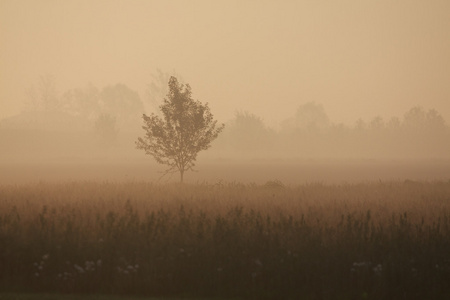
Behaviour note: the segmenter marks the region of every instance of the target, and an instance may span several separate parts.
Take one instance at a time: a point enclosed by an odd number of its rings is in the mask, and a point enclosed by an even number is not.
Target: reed
[[[296,186],[285,186],[279,182],[269,182],[263,185],[237,183],[185,185],[174,184],[160,185],[143,182],[97,182],[45,183],[0,186],[0,289],[7,292],[97,293],[158,296],[188,295],[203,296],[239,296],[252,298],[357,299],[446,299],[450,293],[450,182],[383,182],[340,185],[311,184]]]

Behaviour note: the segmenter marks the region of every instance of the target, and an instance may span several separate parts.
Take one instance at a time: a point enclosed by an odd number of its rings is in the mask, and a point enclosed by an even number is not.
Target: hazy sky
[[[39,75],[52,74],[55,78],[59,93],[73,87],[83,87],[90,82],[98,87],[121,82],[136,90],[144,97],[145,88],[158,68],[167,71],[175,70],[192,86],[194,98],[210,103],[213,112],[222,122],[232,117],[236,110],[248,110],[263,117],[269,123],[290,117],[300,104],[311,101],[322,103],[332,121],[353,124],[358,117],[370,119],[377,115],[388,118],[394,115],[401,116],[412,106],[421,105],[426,109],[436,108],[450,124],[450,0],[360,1],[305,1],[127,1],[97,0],[49,1],[0,0],[0,118],[18,113],[22,107],[25,89],[38,81]]]

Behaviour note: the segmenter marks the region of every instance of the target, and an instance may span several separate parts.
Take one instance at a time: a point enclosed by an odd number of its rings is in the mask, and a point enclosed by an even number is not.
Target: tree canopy
[[[219,134],[224,128],[223,124],[217,126],[217,121],[214,120],[207,103],[203,105],[200,101],[192,99],[192,93],[189,85],[180,84],[176,78],[172,76],[169,80],[169,91],[160,109],[162,117],[152,113],[149,117],[145,113],[143,116],[145,135],[144,137],[139,137],[136,143],[136,147],[145,151],[146,154],[153,156],[158,163],[168,165],[167,173],[179,171],[182,183],[184,172],[188,170],[193,170],[199,152],[208,149],[212,141],[217,138]]]

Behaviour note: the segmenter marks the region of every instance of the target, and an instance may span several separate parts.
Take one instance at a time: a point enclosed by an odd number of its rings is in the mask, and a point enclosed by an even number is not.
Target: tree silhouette
[[[117,122],[120,128],[124,128],[133,129],[138,128],[137,120],[139,115],[145,111],[143,104],[138,93],[124,84],[116,84],[107,86],[102,90],[100,94],[101,108],[103,113],[108,114],[117,118]]]
[[[298,107],[294,117],[288,119],[282,122],[282,127],[284,131],[298,130],[299,129],[306,130],[313,133],[327,129],[329,129],[330,125],[330,121],[322,105],[318,104],[314,102],[308,102]]]
[[[182,82],[184,81],[179,74],[178,75],[174,69],[172,72],[164,72],[157,68],[157,74],[152,74],[152,82],[147,85],[146,94],[146,100],[150,106],[150,110],[157,110],[161,104],[161,100],[167,95],[168,89],[167,84],[171,76],[177,77],[179,81]],[[149,109],[147,106],[147,112]]]
[[[28,88],[26,92],[27,98],[25,104],[29,110],[33,111],[37,111],[39,110],[49,112],[54,112],[60,109],[60,105],[54,77],[49,74],[40,76],[38,83],[38,89],[36,90],[34,86]]]
[[[236,112],[234,120],[227,129],[229,129],[229,134],[232,146],[236,148],[239,152],[247,152],[253,154],[257,150],[267,149],[271,145],[271,141],[273,138],[274,133],[266,126],[262,118],[246,111],[244,112]]]
[[[118,132],[116,125],[116,118],[108,114],[102,114],[96,119],[94,129],[98,139],[99,144],[105,148],[110,147],[115,143],[117,138]]]
[[[184,172],[188,170],[193,170],[198,153],[209,148],[211,143],[223,129],[224,125],[217,126],[217,121],[214,120],[207,103],[203,105],[200,101],[193,100],[190,85],[179,84],[175,77],[171,77],[169,81],[169,91],[163,103],[160,107],[162,113],[162,117],[152,114],[148,116],[144,114],[143,116],[145,135],[143,138],[139,137],[136,143],[136,147],[145,151],[146,154],[153,156],[158,163],[170,166],[164,174],[179,171],[181,183],[183,180]]]

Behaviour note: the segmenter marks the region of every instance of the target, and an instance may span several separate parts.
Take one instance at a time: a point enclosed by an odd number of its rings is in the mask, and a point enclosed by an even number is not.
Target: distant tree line
[[[301,104],[296,111],[281,122],[277,128],[269,127],[262,118],[250,112],[242,111],[236,112],[235,116],[227,122],[224,130],[208,153],[211,157],[270,158],[352,158],[434,158],[449,157],[450,141],[450,128],[438,111],[421,107],[413,107],[402,115],[385,119],[379,115],[369,120],[359,119],[351,125],[332,122],[322,105],[312,102]],[[39,78],[36,86],[28,89],[24,112],[19,116],[0,121],[0,128],[17,128],[67,131],[74,130],[91,131],[100,145],[110,147],[120,142],[125,147],[133,148],[135,133],[140,133],[142,125],[142,113],[157,112],[168,92],[168,80],[173,73],[182,81],[182,77],[173,72],[169,73],[157,70],[146,90],[143,98],[127,85],[120,83],[98,88],[92,84],[67,90],[62,93],[58,92],[54,77],[46,75]],[[116,141],[120,133],[130,136],[129,140]]]
[[[139,130],[141,126],[141,117],[145,110],[146,105],[152,107],[156,106],[156,99],[160,97],[162,93],[167,92],[167,88],[161,84],[168,75],[159,70],[157,75],[153,76],[153,82],[147,87],[146,104],[141,98],[138,93],[126,85],[120,83],[99,88],[90,83],[83,87],[73,88],[60,93],[57,89],[54,77],[46,75],[40,77],[37,84],[27,89],[24,110],[20,115],[3,122],[8,127],[41,130],[55,130],[60,131],[87,130],[93,132],[100,145],[110,147],[116,142],[117,136],[120,131],[126,132]]]
[[[421,107],[414,107],[409,110],[401,117],[393,117],[386,120],[379,115],[368,121],[359,118],[352,126],[341,124],[332,123],[321,105],[310,102],[300,106],[293,116],[281,122],[280,127],[276,129],[271,128],[264,123],[263,119],[249,112],[237,112],[233,120],[228,123],[223,136],[219,142],[224,151],[234,151],[237,156],[252,158],[276,157],[313,158],[360,158],[364,159],[379,158],[440,158],[449,156],[450,142],[450,129],[441,115],[434,109],[426,110]]]

